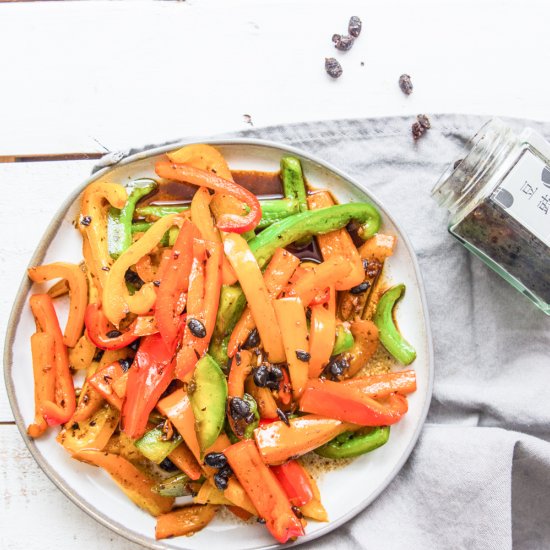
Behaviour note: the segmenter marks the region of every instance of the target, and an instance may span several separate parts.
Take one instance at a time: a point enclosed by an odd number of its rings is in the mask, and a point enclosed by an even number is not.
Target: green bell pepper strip
[[[168,441],[163,440],[164,432],[159,428],[155,428],[145,433],[142,437],[135,442],[135,446],[143,455],[154,463],[159,464],[177,447],[181,444],[183,440],[181,436],[178,434]]]
[[[405,284],[399,284],[387,290],[379,299],[373,320],[378,329],[380,341],[392,356],[404,365],[408,365],[414,361],[416,357],[416,352],[413,346],[405,340],[394,323],[393,314],[393,309],[396,303],[402,296],[405,290]]]
[[[158,184],[153,180],[144,178],[132,181],[126,188],[128,193],[128,197],[126,203],[122,209],[117,209],[113,207],[109,208],[107,218],[108,251],[112,258],[117,259],[132,243],[132,221],[135,208],[138,201],[155,190]]]
[[[151,488],[152,491],[164,497],[178,497],[191,495],[191,490],[189,486],[191,479],[184,473],[179,473],[175,475],[159,482]]]
[[[275,252],[277,248],[285,247],[305,237],[328,232],[343,228],[352,220],[362,224],[360,233],[362,238],[367,239],[373,236],[379,230],[381,219],[378,210],[372,205],[368,203],[351,203],[343,205],[337,205],[317,210],[313,210],[293,215],[273,224],[249,241],[249,245],[261,269],[265,267]],[[239,319],[246,305],[246,299],[239,285],[222,286],[216,323],[210,345],[209,352],[219,364],[225,365],[227,361],[227,346],[232,330]]]
[[[149,206],[139,207],[135,209],[135,214],[140,217],[151,218],[160,218],[171,214],[178,213],[189,210],[189,205],[177,205],[155,206]]]
[[[353,347],[354,343],[354,338],[351,332],[342,324],[338,324],[336,328],[336,336],[335,341],[331,355],[338,355],[344,352],[349,350]]]
[[[325,458],[334,459],[346,459],[356,457],[374,450],[382,446],[388,441],[390,433],[389,425],[382,427],[376,427],[367,431],[364,430],[344,432],[321,447],[315,449],[315,453]]]
[[[302,171],[300,160],[298,158],[291,156],[284,156],[281,160],[280,165],[284,196],[289,199],[297,199],[300,213],[308,210],[307,193]]]

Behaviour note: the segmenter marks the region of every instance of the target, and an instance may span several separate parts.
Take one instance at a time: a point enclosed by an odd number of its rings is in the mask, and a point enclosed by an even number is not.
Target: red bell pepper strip
[[[397,393],[392,393],[384,400],[378,401],[362,392],[361,388],[321,379],[310,379],[300,401],[300,410],[303,411],[357,424],[363,426],[385,426],[397,423],[408,410],[407,398]]]
[[[158,333],[142,339],[128,376],[126,399],[122,408],[122,422],[123,430],[131,439],[136,439],[142,436],[146,429],[149,415],[172,380],[175,366],[174,356],[175,352],[175,345],[170,348],[166,346],[160,334]]]
[[[298,507],[303,506],[312,500],[313,496],[313,491],[307,474],[301,464],[295,460],[291,460],[283,464],[276,466],[271,466],[271,469],[277,478],[284,490],[291,504]]]
[[[206,353],[214,328],[219,301],[222,277],[221,271],[223,252],[221,244],[194,238],[193,247],[193,261],[189,278],[189,285],[187,305],[187,322],[184,329],[182,344],[177,356],[176,377],[184,381],[192,372],[197,361]],[[206,331],[205,336],[191,332],[190,323],[194,320],[199,321]]]
[[[160,281],[155,308],[155,319],[161,335],[166,345],[171,346],[178,333],[181,313],[186,302],[184,295],[188,289],[193,257],[193,242],[195,238],[199,238],[200,234],[195,225],[186,220],[180,230],[169,259],[163,263],[163,276]]]
[[[41,331],[49,334],[54,338],[55,360],[55,402],[46,399],[42,404],[42,414],[49,426],[53,426],[65,423],[72,417],[76,407],[76,399],[74,385],[70,369],[67,349],[63,341],[63,337],[51,297],[46,294],[37,294],[30,297],[30,304],[37,326]]]
[[[217,192],[226,193],[233,196],[248,206],[251,210],[244,216],[227,213],[223,214],[218,218],[217,226],[221,231],[239,233],[243,233],[254,229],[260,221],[262,215],[260,203],[255,195],[240,185],[220,177],[212,173],[183,164],[178,164],[167,161],[160,161],[156,163],[155,170],[158,175],[163,178],[189,183],[194,185],[206,187]]]
[[[266,526],[275,539],[284,544],[289,540],[304,534],[303,526],[292,510],[292,506],[275,475],[264,463],[255,444],[252,440],[244,440],[225,449],[224,453],[235,475],[240,482],[248,496],[258,511],[260,517],[265,520]]]
[[[102,395],[102,397],[118,410],[122,410],[123,400],[113,389],[113,384],[118,380],[123,377],[125,373],[119,361],[115,361],[115,362],[96,372],[93,376],[89,378],[88,383],[97,391]]]
[[[85,320],[85,324],[88,337],[93,344],[97,347],[104,350],[117,350],[126,347],[140,337],[155,334],[158,330],[154,317],[150,316],[138,316],[130,326],[123,332],[118,330],[111,324],[103,313],[99,304],[89,304],[86,310]],[[109,336],[112,332],[113,336]]]

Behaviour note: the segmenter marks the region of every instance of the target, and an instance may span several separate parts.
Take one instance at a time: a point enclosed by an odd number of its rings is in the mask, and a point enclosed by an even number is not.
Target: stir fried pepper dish
[[[29,268],[28,275],[36,283],[59,280],[45,292],[31,295],[30,304],[37,326],[31,340],[35,393],[35,419],[28,429],[29,437],[38,438],[50,427],[60,427],[57,441],[77,460],[104,469],[135,504],[156,518],[156,539],[192,534],[205,527],[222,506],[244,521],[256,517],[281,544],[304,534],[307,519],[329,521],[315,479],[300,457],[312,452],[330,460],[349,459],[372,451],[389,441],[390,429],[408,410],[407,394],[416,390],[415,371],[402,367],[415,361],[415,350],[402,335],[394,319],[394,306],[406,290],[402,284],[387,288],[381,273],[396,244],[395,237],[380,233],[380,213],[369,203],[336,204],[329,191],[310,189],[305,183],[300,160],[288,155],[281,159],[282,198],[265,198],[237,182],[222,155],[210,145],[195,144],[170,153],[154,167],[159,180],[139,179],[125,185],[96,180],[83,191],[77,225],[83,240],[83,263],[75,264],[60,262]],[[153,201],[160,187],[167,184],[193,190],[190,202]],[[380,345],[396,359],[394,368],[373,374],[368,367]],[[61,328],[54,303],[63,295],[69,295],[69,314]]]

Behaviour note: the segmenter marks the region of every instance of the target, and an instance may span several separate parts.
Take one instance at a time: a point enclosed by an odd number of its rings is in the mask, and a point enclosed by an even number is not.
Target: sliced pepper
[[[168,440],[164,439],[165,433],[161,428],[157,427],[146,432],[141,438],[136,441],[135,446],[147,459],[156,464],[160,464],[173,451],[183,442],[182,437],[178,434]]]
[[[267,424],[261,425],[254,433],[255,440],[265,464],[276,465],[281,464],[290,459],[303,455],[324,444],[343,432],[353,428],[352,424],[333,418],[328,418],[316,415],[306,415],[300,417],[296,417],[289,420],[289,427],[282,421],[277,421]]]
[[[280,465],[271,466],[271,469],[274,473],[277,479],[283,488],[291,504],[294,506],[300,507],[305,505],[313,499],[313,491],[307,474],[303,466],[297,460],[291,460]]]
[[[252,378],[250,376],[245,383],[245,389],[254,399],[257,404],[260,414],[261,419],[278,419],[278,406],[272,393],[267,387],[260,387],[256,386]]]
[[[283,184],[283,189],[285,197],[297,200],[299,205],[299,211],[303,212],[308,210],[308,204],[307,193],[303,176],[301,164],[298,158],[291,156],[283,156],[280,161],[281,177]]]
[[[108,251],[112,258],[117,259],[132,243],[132,221],[135,207],[138,201],[155,190],[158,185],[154,180],[147,178],[141,178],[133,181],[126,185],[126,190],[128,197],[124,205],[121,209],[113,207],[108,210],[107,221]]]
[[[80,393],[75,411],[69,423],[78,423],[86,421],[98,411],[103,405],[105,401],[101,394],[88,384],[88,380],[94,375],[98,368],[98,363],[94,361],[87,371],[87,376]]]
[[[267,528],[277,541],[285,543],[289,540],[304,534],[303,527],[300,521],[293,512],[292,507],[283,489],[270,469],[265,465],[256,446],[252,440],[244,440],[225,449],[224,453],[232,469],[259,513],[259,516],[265,520]]]
[[[407,370],[405,371],[391,372],[360,377],[342,381],[343,387],[351,387],[358,388],[364,394],[376,398],[382,398],[396,392],[404,395],[416,391],[416,375],[414,370]]]
[[[253,367],[252,362],[252,353],[246,350],[242,350],[239,355],[238,358],[234,357],[231,363],[228,379],[228,397],[237,397],[242,398],[244,394],[244,387],[246,378],[250,373]]]
[[[183,219],[175,214],[160,219],[138,240],[119,256],[110,269],[103,285],[103,310],[108,319],[113,325],[118,326],[121,320],[130,312],[140,315],[144,315],[149,312],[156,300],[156,294],[153,283],[146,283],[131,296],[126,286],[125,277],[126,271],[143,256],[151,251],[159,242],[166,231],[175,223],[182,223]]]
[[[184,330],[182,344],[177,356],[176,377],[185,381],[190,377],[197,362],[206,352],[213,333],[220,296],[221,281],[222,249],[219,243],[194,239],[193,248],[193,261],[189,278],[189,287],[187,305],[187,318]]]
[[[394,321],[393,310],[396,303],[404,294],[405,288],[405,284],[399,284],[387,290],[382,296],[378,302],[375,315],[373,320],[378,329],[380,341],[392,356],[404,365],[408,365],[414,361],[416,357],[416,352],[413,346],[405,340],[396,326]]]
[[[113,384],[125,374],[125,370],[121,367],[120,361],[116,361],[99,370],[92,376],[88,379],[88,383],[111,405],[118,410],[122,410],[123,399],[116,394],[113,389]]]
[[[282,298],[274,301],[273,304],[282,336],[286,358],[288,365],[294,400],[299,399],[308,380],[309,362],[310,357],[309,348],[307,324],[305,313],[304,306],[300,298]]]
[[[54,340],[55,366],[55,401],[46,400],[42,402],[41,408],[43,416],[49,425],[53,426],[65,423],[72,417],[76,407],[76,399],[74,385],[70,369],[67,351],[51,297],[46,294],[37,294],[30,297],[30,305],[38,328],[43,332],[50,334]]]
[[[84,333],[73,348],[68,351],[70,365],[73,370],[81,370],[89,368],[96,354],[97,350],[95,345],[88,337],[86,333]]]
[[[234,234],[224,235],[224,249],[228,258],[236,273],[258,329],[263,346],[271,362],[278,363],[285,361],[285,353],[280,330],[272,303],[259,267],[246,241],[241,236]]]
[[[369,320],[357,320],[352,322],[350,326],[353,339],[353,345],[346,355],[350,367],[346,371],[347,376],[352,377],[356,375],[367,363],[375,353],[378,347],[379,339],[379,332],[375,324]]]
[[[185,443],[182,443],[169,453],[168,457],[178,468],[188,475],[191,480],[197,480],[201,477],[202,471],[199,464],[190,450]]]
[[[208,505],[191,504],[177,509],[171,512],[159,516],[157,520],[155,532],[155,538],[158,540],[180,536],[189,536],[204,528],[214,517],[218,506]]]
[[[228,213],[220,216],[217,222],[217,226],[221,231],[241,233],[254,229],[258,224],[261,218],[261,206],[256,196],[245,188],[227,179],[222,178],[212,173],[183,164],[177,164],[167,161],[158,161],[155,166],[156,173],[162,178],[189,183],[194,185],[206,187],[215,191],[230,194],[247,205],[250,209],[249,213],[243,216]]]
[[[336,311],[336,293],[333,285],[329,289],[329,300],[326,306],[322,304],[311,306],[310,345],[311,355],[308,374],[311,379],[319,376],[329,361],[332,354],[335,342],[336,324],[335,309]]]
[[[263,277],[268,293],[271,298],[277,298],[290,279],[300,262],[299,258],[284,249],[277,249],[263,275]],[[238,348],[242,346],[245,342],[250,333],[256,326],[250,307],[247,306],[233,330],[228,346],[228,356],[232,358]]]
[[[48,425],[42,413],[42,404],[48,402],[53,402],[55,398],[55,339],[51,334],[44,332],[36,332],[31,337],[31,345],[34,381],[35,413],[34,422],[28,426],[27,432],[30,437],[36,438],[42,435],[46,430]]]
[[[162,496],[169,497],[178,497],[190,495],[192,493],[190,485],[191,479],[184,473],[181,472],[159,482],[152,488],[152,491]]]
[[[214,147],[208,144],[198,143],[186,145],[178,150],[167,153],[167,156],[171,162],[179,164],[187,164],[199,169],[213,173],[227,180],[232,180],[232,174],[223,155]]]
[[[354,337],[351,331],[346,324],[340,323],[336,327],[336,335],[331,355],[338,355],[347,351],[353,348],[354,342]]]
[[[161,395],[167,388],[173,378],[175,363],[173,359],[175,350],[166,346],[159,333],[142,338],[141,342],[129,372],[126,398],[122,410],[122,422],[123,430],[130,438],[137,439],[144,434],[147,424],[149,415],[156,405]]]
[[[315,453],[323,457],[333,459],[346,459],[356,457],[372,451],[383,445],[388,441],[390,433],[390,428],[386,426],[345,432],[319,448],[315,449]]]
[[[408,410],[407,398],[397,393],[391,394],[383,400],[378,401],[362,392],[360,388],[342,385],[328,380],[310,379],[300,401],[300,411],[326,416],[331,418],[364,426],[373,426],[392,425],[399,421]]]

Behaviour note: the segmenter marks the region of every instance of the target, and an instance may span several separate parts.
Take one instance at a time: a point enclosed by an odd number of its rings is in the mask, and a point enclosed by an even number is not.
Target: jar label
[[[550,168],[538,157],[526,149],[517,162],[493,193],[491,199],[548,246],[550,246]]]

